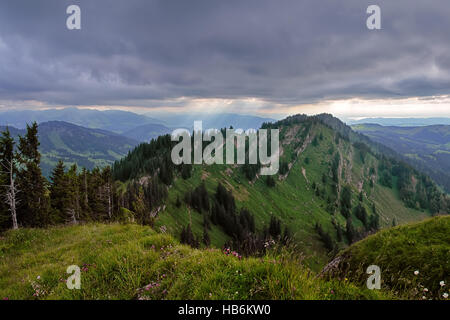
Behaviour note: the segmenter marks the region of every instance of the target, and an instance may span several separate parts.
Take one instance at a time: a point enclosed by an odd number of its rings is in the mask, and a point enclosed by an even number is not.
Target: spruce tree
[[[346,226],[346,234],[349,244],[353,243],[356,239],[357,236],[356,231],[353,225],[351,218],[350,217],[347,219]]]
[[[204,245],[205,243],[205,246],[209,247],[210,245],[210,237],[208,233],[207,227],[205,226],[204,225],[203,232],[203,240],[202,238]]]
[[[18,188],[20,189],[20,199],[18,214],[18,219],[21,224],[28,227],[42,227],[50,223],[48,214],[49,204],[49,200],[46,194],[46,180],[42,175],[40,164],[40,154],[38,150],[39,145],[38,136],[38,126],[35,121],[31,126],[27,125],[27,134],[23,137],[19,137],[19,152],[18,156],[21,167],[17,175]]]
[[[351,210],[351,188],[347,185],[342,189],[340,202],[341,208],[341,212],[343,216],[347,218],[350,216]]]
[[[58,224],[65,223],[67,219],[66,213],[69,208],[70,198],[68,193],[69,183],[68,178],[65,172],[65,166],[63,161],[59,160],[52,172],[51,178],[52,182],[50,188],[51,217],[50,219],[52,224]]]

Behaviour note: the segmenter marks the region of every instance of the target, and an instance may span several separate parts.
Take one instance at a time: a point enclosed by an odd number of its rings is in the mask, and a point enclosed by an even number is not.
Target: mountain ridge
[[[370,231],[378,218],[380,227],[386,227],[396,223],[420,220],[430,215],[430,211],[447,211],[445,199],[429,179],[404,163],[373,151],[371,146],[384,149],[366,137],[356,132],[331,115],[324,114],[317,116],[296,115],[273,123],[264,124],[263,129],[280,128],[280,171],[272,180],[258,175],[258,166],[253,165],[231,166],[217,165],[172,167],[170,157],[165,160],[170,151],[170,137],[160,137],[149,144],[140,145],[125,158],[113,164],[113,173],[120,190],[119,198],[130,204],[127,208],[132,216],[139,209],[132,204],[132,199],[126,200],[127,187],[137,190],[148,183],[151,189],[162,180],[168,186],[167,199],[163,197],[148,209],[155,214],[155,226],[162,228],[175,235],[184,234],[188,225],[195,239],[202,237],[204,223],[210,226],[208,233],[212,244],[219,247],[233,240],[233,230],[214,216],[218,214],[214,208],[224,204],[214,204],[219,194],[228,193],[227,197],[236,204],[236,209],[230,209],[230,217],[238,217],[247,209],[254,218],[255,231],[262,232],[270,225],[279,225],[281,230],[288,225],[296,241],[308,257],[310,265],[322,265],[330,251],[343,247]],[[368,141],[369,146],[360,141]],[[440,201],[444,201],[440,210]]]
[[[418,126],[441,125],[450,125],[450,117],[432,117],[430,118],[365,118],[358,120],[350,120],[346,122],[350,125],[363,124],[377,124],[385,126],[414,126],[414,127]]]
[[[39,149],[42,155],[41,163],[43,172],[45,176],[49,176],[53,168],[60,159],[70,165],[76,163],[80,167],[85,167],[90,170],[97,166],[102,167],[110,165],[115,161],[126,155],[128,151],[138,144],[138,141],[123,136],[103,129],[95,129],[87,128],[63,121],[50,121],[39,124],[38,129],[38,136],[40,141],[40,145]],[[18,141],[18,135],[25,136],[26,130],[8,126],[12,136]],[[3,131],[6,127],[0,125],[0,130]]]

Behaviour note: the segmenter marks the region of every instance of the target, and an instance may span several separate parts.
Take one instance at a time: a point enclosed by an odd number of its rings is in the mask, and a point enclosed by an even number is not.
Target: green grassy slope
[[[125,225],[113,224],[91,224],[82,226],[58,227],[47,229],[23,229],[6,232],[0,242],[0,299],[9,299],[373,299],[392,298],[391,294],[359,288],[349,283],[335,280],[327,281],[319,279],[289,253],[269,254],[261,258],[248,258],[240,259],[216,249],[206,249],[200,250],[181,245],[169,235],[157,233],[149,227],[132,224]],[[79,265],[81,269],[81,290],[68,290],[65,281],[69,275],[65,273],[68,265]]]
[[[291,169],[285,177],[278,175],[275,188],[268,187],[265,182],[265,177],[258,177],[253,181],[248,181],[240,167],[220,165],[206,166],[194,166],[192,177],[186,180],[178,177],[170,187],[165,209],[159,215],[156,223],[158,227],[165,226],[170,232],[178,237],[183,226],[191,222],[194,234],[201,237],[203,229],[203,216],[185,204],[178,208],[175,204],[177,198],[183,199],[185,193],[192,190],[204,181],[209,192],[213,194],[219,182],[232,192],[239,207],[246,207],[254,214],[256,227],[259,231],[267,225],[272,214],[278,217],[282,223],[290,228],[300,250],[306,255],[306,259],[312,268],[318,270],[327,262],[328,256],[314,228],[317,222],[336,239],[336,231],[332,224],[332,219],[345,228],[345,219],[338,211],[330,213],[327,209],[327,197],[333,194],[330,185],[331,176],[330,172],[331,162],[337,153],[341,158],[339,169],[339,189],[346,185],[350,185],[353,192],[353,207],[357,204],[357,196],[361,190],[364,195],[363,203],[369,215],[373,214],[373,203],[379,215],[382,227],[391,226],[394,217],[397,223],[403,223],[420,220],[428,216],[426,212],[406,208],[399,198],[395,189],[387,188],[378,184],[378,176],[370,174],[370,167],[377,171],[378,161],[372,154],[367,154],[363,163],[357,148],[346,140],[341,139],[336,143],[335,131],[317,122],[312,126],[307,137],[302,136],[306,129],[302,124],[281,127],[280,136],[282,155],[280,161],[290,163]],[[210,233],[212,244],[220,248],[228,238],[220,227],[214,225]],[[312,186],[314,182],[324,192],[325,196],[317,196]],[[353,216],[353,224],[362,231],[363,224]],[[316,144],[312,143],[314,137],[318,137]],[[374,186],[370,185],[370,180],[374,180]],[[323,175],[328,180],[323,182]],[[346,245],[342,242],[341,247]]]
[[[422,297],[443,299],[443,294],[449,292],[450,278],[450,216],[440,216],[416,223],[409,224],[381,231],[353,245],[338,255],[330,265],[337,263],[335,267],[329,269],[328,273],[333,276],[342,279],[346,278],[355,283],[363,285],[367,278],[365,271],[369,265],[378,265],[381,269],[382,288],[402,292],[406,297],[422,299]],[[443,280],[444,286],[440,285]],[[415,271],[419,271],[416,276]]]

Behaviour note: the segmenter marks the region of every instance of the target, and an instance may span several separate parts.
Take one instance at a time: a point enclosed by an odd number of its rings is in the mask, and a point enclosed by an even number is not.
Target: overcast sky
[[[246,0],[131,0],[123,1],[101,0],[71,1],[59,0],[2,0],[0,4],[0,111],[9,108],[23,109],[74,106],[129,109],[134,111],[169,110],[180,112],[190,110],[272,114],[331,112],[342,117],[383,116],[450,116],[450,2],[446,0]],[[366,9],[371,3],[381,6],[382,30],[371,31],[366,28]],[[81,7],[81,30],[67,30],[66,25],[66,7],[74,3]]]

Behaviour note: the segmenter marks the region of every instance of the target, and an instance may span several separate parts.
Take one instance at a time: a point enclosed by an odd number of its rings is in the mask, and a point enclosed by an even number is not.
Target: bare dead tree
[[[2,185],[8,189],[5,196],[5,201],[9,208],[10,213],[11,211],[11,216],[13,224],[13,229],[18,229],[16,207],[18,203],[17,195],[20,191],[17,188],[14,177],[13,162],[12,158],[10,161],[4,160],[8,165],[2,164],[6,171],[4,171],[9,177],[9,185]]]
[[[69,218],[69,223],[76,224],[78,223],[76,219],[76,214],[75,209],[71,208],[68,208],[67,210],[67,214]]]
[[[108,199],[108,215],[110,220],[112,215],[111,208],[112,210],[111,203],[111,190],[109,182],[107,185]]]
[[[87,175],[85,171],[84,173],[84,189],[85,197],[84,202],[86,203],[84,203],[87,208],[89,204],[88,197],[88,192],[87,179]]]
[[[112,191],[111,182],[109,178],[105,186],[105,190],[107,194],[108,208],[108,214],[110,221],[112,217]]]

